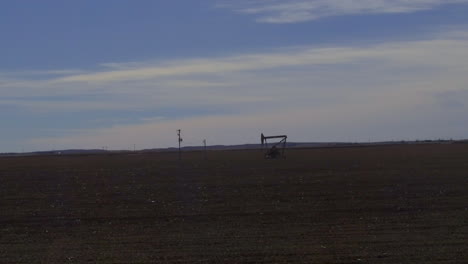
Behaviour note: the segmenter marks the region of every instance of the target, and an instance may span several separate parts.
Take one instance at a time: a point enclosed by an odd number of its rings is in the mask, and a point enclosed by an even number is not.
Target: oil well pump
[[[271,136],[265,136],[262,132],[261,136],[261,140],[262,152],[264,152],[264,156],[266,159],[270,159],[285,158],[284,152],[285,152],[286,145],[287,141],[287,136],[285,135]],[[280,140],[275,143],[271,144],[271,147],[269,147],[268,142],[269,139],[275,139]]]

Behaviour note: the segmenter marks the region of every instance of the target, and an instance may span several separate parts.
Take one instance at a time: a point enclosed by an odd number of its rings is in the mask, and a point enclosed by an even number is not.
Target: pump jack
[[[286,135],[270,136],[265,136],[262,132],[261,137],[261,142],[262,150],[264,153],[264,157],[267,159],[272,159],[281,158],[279,157],[285,158],[284,152],[286,147],[287,137]],[[280,141],[274,144],[269,148],[267,139],[280,139]],[[278,147],[279,145],[280,149],[279,151]]]

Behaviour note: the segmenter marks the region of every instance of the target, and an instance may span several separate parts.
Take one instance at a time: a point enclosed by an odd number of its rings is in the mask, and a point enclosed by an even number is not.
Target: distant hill
[[[390,145],[407,144],[441,144],[464,143],[468,143],[468,140],[417,140],[415,141],[396,141],[374,142],[365,143],[359,142],[354,143],[350,142],[289,142],[286,144],[286,148],[325,148],[342,147],[365,146]],[[68,149],[64,150],[59,150],[43,151],[24,153],[0,153],[0,157],[24,156],[43,155],[81,155],[102,154],[125,153],[132,153],[135,151],[125,150],[114,150],[92,149]],[[262,144],[240,144],[238,145],[215,145],[207,146],[206,149],[211,151],[220,150],[239,150],[260,149]],[[138,150],[137,153],[156,152],[171,152],[178,151],[178,148],[173,147],[169,148],[162,148]],[[186,146],[181,148],[184,151],[200,151],[204,150],[204,146]],[[274,146],[270,142],[269,147]]]

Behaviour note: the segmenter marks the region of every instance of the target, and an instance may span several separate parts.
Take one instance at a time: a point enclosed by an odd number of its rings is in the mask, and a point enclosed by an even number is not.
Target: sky
[[[202,145],[205,138],[208,145],[258,143],[262,132],[267,136],[287,134],[290,142],[361,142],[395,140],[442,139],[468,139],[468,0],[203,0],[152,0],[74,1],[52,0],[5,0],[0,5],[0,152],[15,152],[79,148],[138,149],[173,147],[177,145],[177,129],[182,129],[183,145]]]

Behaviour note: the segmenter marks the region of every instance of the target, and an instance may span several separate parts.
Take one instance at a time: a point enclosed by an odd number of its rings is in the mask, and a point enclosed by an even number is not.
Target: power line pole
[[[183,140],[181,137],[181,131],[179,128],[177,131],[178,135],[178,139],[179,153],[178,151],[179,160],[181,160],[181,143]]]

